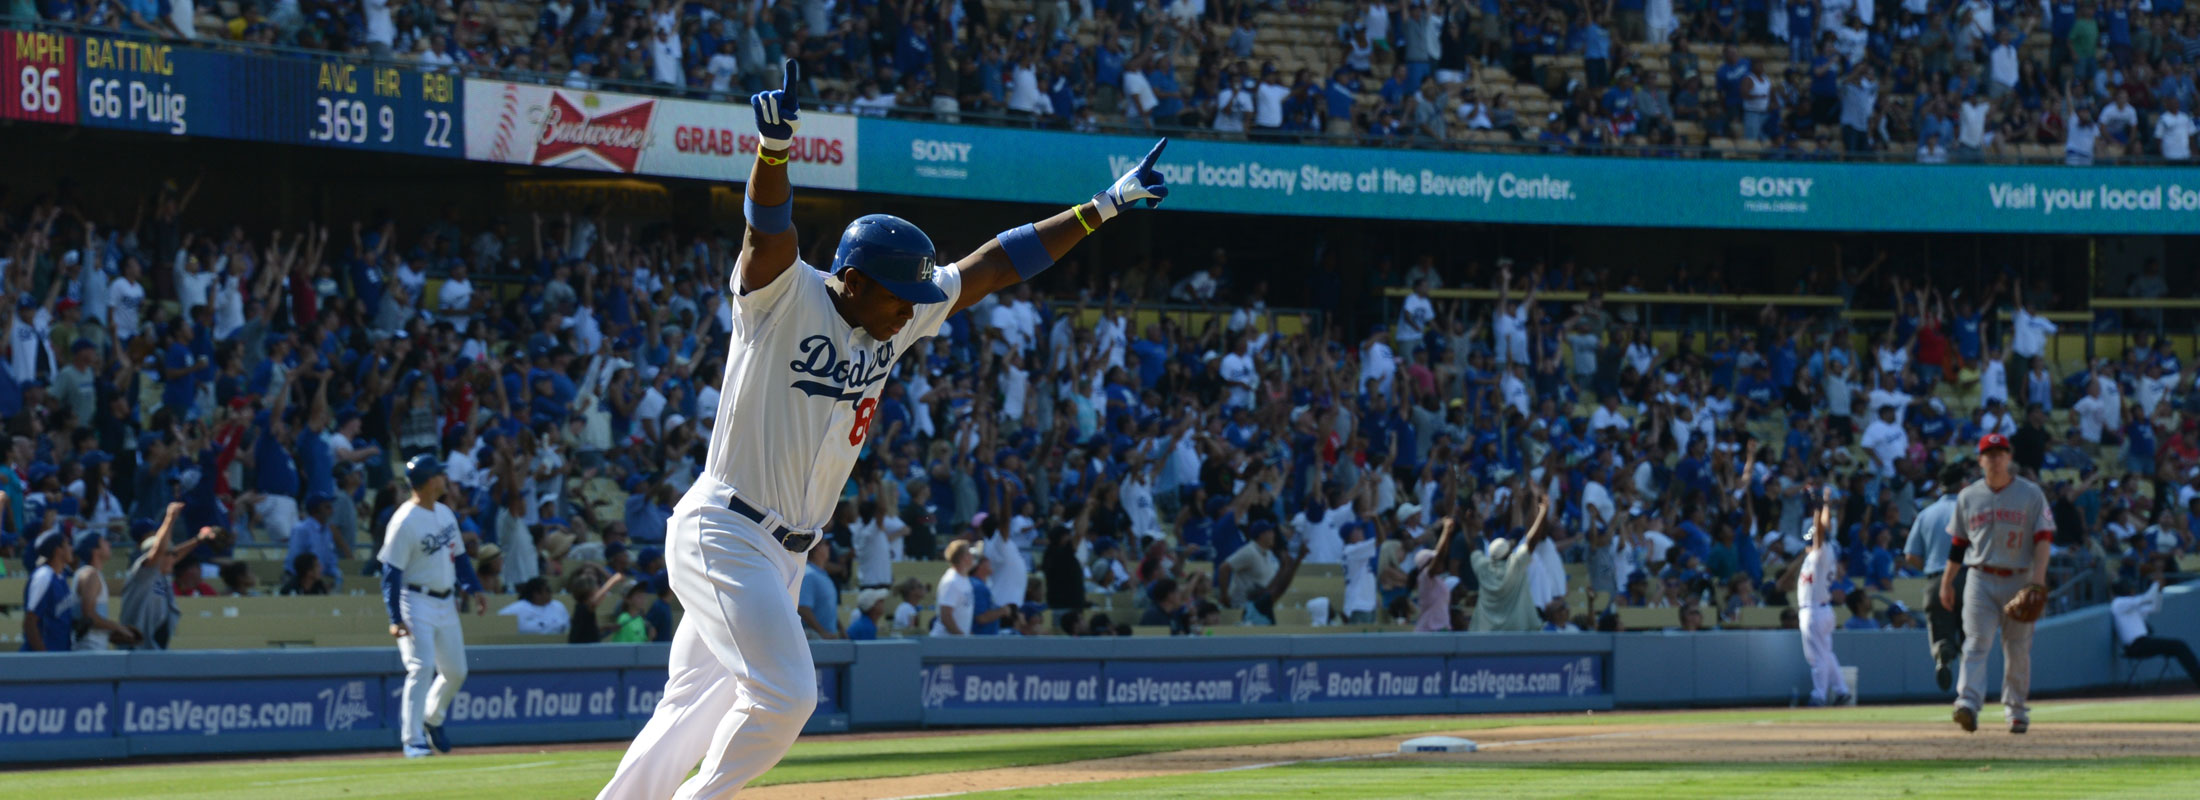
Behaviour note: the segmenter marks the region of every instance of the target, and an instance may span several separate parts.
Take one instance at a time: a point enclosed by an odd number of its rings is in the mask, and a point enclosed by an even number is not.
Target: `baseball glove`
[[[2027,584],[2003,608],[2004,614],[2012,621],[2027,623],[2035,622],[2043,616],[2048,598],[2048,592],[2045,586],[2037,584]]]

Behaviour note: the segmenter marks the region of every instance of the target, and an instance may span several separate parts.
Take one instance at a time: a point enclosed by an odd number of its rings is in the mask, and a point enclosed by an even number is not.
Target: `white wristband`
[[[790,139],[780,139],[769,137],[760,137],[760,150],[786,150],[790,148],[792,143]]]
[[[1107,190],[1093,196],[1093,202],[1096,208],[1096,212],[1101,221],[1105,222],[1110,220],[1119,212],[1118,203]]]

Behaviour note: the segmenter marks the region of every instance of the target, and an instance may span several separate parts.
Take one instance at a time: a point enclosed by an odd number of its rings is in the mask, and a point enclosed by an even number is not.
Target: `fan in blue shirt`
[[[1819,9],[1812,3],[1795,0],[1788,3],[1786,7],[1791,62],[1799,62],[1807,60],[1815,40],[1814,33]]]
[[[1361,85],[1357,77],[1352,77],[1349,70],[1340,69],[1333,75],[1325,86],[1326,114],[1327,118],[1348,120],[1352,119]]]
[[[1725,105],[1731,110],[1738,110],[1741,106],[1742,100],[1741,81],[1750,72],[1751,60],[1747,58],[1738,58],[1734,63],[1721,65],[1717,71],[1715,81]],[[1829,90],[1828,94],[1835,94]]]
[[[1929,446],[1935,446],[1945,441],[1954,429],[1954,422],[1934,404],[1928,404],[1915,420],[1920,434]]]
[[[1772,379],[1768,367],[1760,364],[1748,377],[1744,378],[1737,391],[1748,417],[1753,420],[1761,417],[1774,409],[1781,399],[1781,392]]]
[[[1121,87],[1124,76],[1124,55],[1119,51],[1115,42],[1105,42],[1095,55],[1095,64],[1094,79],[1098,85],[1117,87]]]
[[[904,75],[914,75],[925,71],[931,63],[931,46],[929,40],[929,21],[918,15],[902,31],[896,43],[894,59],[896,70]]]
[[[1844,623],[1843,628],[1850,630],[1876,630],[1882,627],[1873,616],[1873,604],[1868,593],[1853,592],[1848,595],[1847,604],[1853,616]]]

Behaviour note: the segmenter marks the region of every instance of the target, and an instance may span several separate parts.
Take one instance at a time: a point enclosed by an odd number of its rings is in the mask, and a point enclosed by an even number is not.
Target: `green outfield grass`
[[[2131,759],[2115,760],[1996,762],[1985,769],[1942,761],[1760,764],[1617,764],[1483,765],[1381,760],[1302,764],[1252,771],[1162,777],[971,794],[972,800],[1111,798],[1264,798],[1382,800],[1454,797],[1465,798],[1777,798],[1863,800],[1870,798],[2158,798],[2192,797],[2200,781],[2200,759]]]
[[[1467,717],[1215,724],[1094,730],[1071,728],[1000,733],[857,740],[814,739],[802,741],[759,785],[900,776],[1058,763],[1207,747],[1390,736],[1522,726],[1592,726],[1654,722],[1663,725],[1828,722],[1943,722],[1945,705],[1828,709],[1547,715],[1528,717]],[[622,755],[616,742],[600,750],[465,755],[409,761],[391,757],[212,762],[21,772],[0,777],[11,796],[40,796],[232,800],[241,797],[322,798],[464,798],[468,800],[521,800],[592,796]],[[1522,774],[1523,785],[1563,781],[1560,775],[1610,771],[1639,776],[1643,784],[1615,784],[1612,792],[1672,788],[1684,796],[1701,793],[1690,780],[1721,780],[1724,774],[1762,789],[1801,765],[1663,766],[1616,767],[1599,765],[1549,773],[1517,766],[1474,766],[1476,771]],[[2035,706],[2037,723],[2200,722],[2200,698],[2150,702],[2068,701]],[[1229,775],[1216,788],[1297,775],[1319,786],[1328,774],[1378,782],[1376,790],[1426,795],[1426,789],[1404,789],[1425,776],[1416,771],[1437,770],[1458,779],[1457,768],[1408,763],[1370,762],[1350,765],[1290,767]],[[1905,786],[1908,765],[1877,763],[1825,767],[1865,786]],[[2150,763],[2134,767],[2143,776],[2154,770],[2200,785],[2194,764]],[[1152,791],[1208,794],[1197,775],[1157,780]],[[2039,769],[2037,762],[1997,762],[1996,769]],[[1795,777],[1795,781],[1820,782],[1824,774]],[[2088,771],[2110,762],[2084,762]],[[1991,770],[1976,780],[1996,779]]]

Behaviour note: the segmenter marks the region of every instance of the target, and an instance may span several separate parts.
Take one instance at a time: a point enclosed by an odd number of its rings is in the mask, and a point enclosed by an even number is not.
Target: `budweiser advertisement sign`
[[[751,111],[745,104],[706,102],[471,79],[466,87],[466,155],[471,160],[624,173],[738,182],[747,178],[758,144]],[[797,186],[856,189],[856,123],[852,116],[804,111],[802,131],[791,148],[791,178]]]

